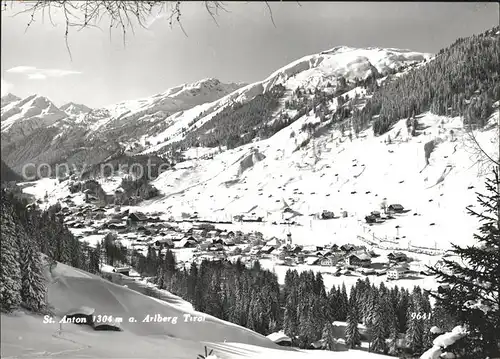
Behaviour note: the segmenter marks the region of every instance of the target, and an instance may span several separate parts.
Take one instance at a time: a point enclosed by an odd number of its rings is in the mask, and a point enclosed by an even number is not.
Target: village
[[[420,266],[416,269],[409,266],[413,259],[401,250],[386,251],[392,247],[382,246],[383,239],[378,242],[358,236],[367,245],[341,244],[332,243],[325,245],[300,245],[293,243],[293,236],[289,232],[281,238],[276,237],[266,238],[259,232],[244,233],[240,231],[224,230],[216,227],[218,223],[208,223],[199,218],[196,212],[181,220],[161,219],[162,214],[147,215],[138,211],[122,210],[120,206],[100,201],[87,190],[82,194],[70,194],[56,205],[57,214],[80,241],[87,241],[91,246],[100,241],[109,233],[114,233],[119,241],[131,252],[135,250],[146,254],[149,247],[157,251],[159,255],[164,255],[168,249],[176,254],[178,266],[186,266],[193,262],[199,263],[202,259],[239,261],[251,267],[255,261],[270,260],[276,265],[291,267],[299,265],[314,266],[324,273],[335,276],[385,276],[387,280],[396,281],[405,278],[415,278],[429,275],[427,271]],[[404,213],[405,209],[400,205],[391,205],[384,209],[384,214],[374,211],[364,219],[370,225],[392,218],[393,215]],[[319,215],[319,219],[327,220],[336,218],[331,211],[325,211]],[[236,216],[235,221],[262,221],[262,218]],[[115,269],[124,275],[128,275],[130,271],[129,267]],[[293,215],[294,211],[285,209],[283,213]],[[343,211],[342,216],[347,216],[347,212]],[[385,251],[377,251],[378,247]]]

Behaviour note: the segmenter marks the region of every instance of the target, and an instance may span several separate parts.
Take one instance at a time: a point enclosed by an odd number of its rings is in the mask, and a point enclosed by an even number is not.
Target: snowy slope
[[[174,169],[163,173],[151,183],[161,191],[161,196],[141,204],[137,210],[164,213],[165,218],[172,216],[180,218],[182,213],[198,212],[200,217],[213,220],[230,220],[237,214],[262,216],[265,223],[248,223],[227,225],[233,229],[258,230],[266,236],[284,236],[287,231],[291,232],[295,244],[360,243],[358,235],[370,240],[388,240],[386,244],[404,248],[418,246],[447,249],[451,242],[458,244],[470,243],[478,223],[466,213],[466,206],[477,207],[475,191],[483,191],[484,173],[476,162],[470,141],[461,128],[461,119],[444,117],[426,113],[418,121],[427,126],[425,133],[415,137],[408,136],[404,121],[399,122],[386,136],[374,137],[370,128],[351,141],[337,130],[332,130],[313,140],[305,147],[297,150],[297,144],[309,135],[301,130],[302,123],[315,120],[312,116],[306,116],[267,140],[257,142],[214,155],[213,159],[192,159],[178,164]],[[48,192],[50,205],[70,194],[66,184],[59,185],[56,180],[44,179],[23,190],[41,199]],[[400,203],[409,211],[383,223],[370,226],[365,223],[364,217],[374,210],[379,210],[383,201],[389,204]],[[481,144],[491,155],[498,151],[498,129],[475,133]],[[283,209],[287,206],[301,214],[293,219],[298,226],[272,225],[284,221]],[[314,216],[328,209],[340,217],[342,211],[347,211],[348,217],[322,221]],[[430,157],[429,166],[425,165],[424,144],[434,139],[439,143]],[[103,185],[120,182],[118,178],[102,180]],[[490,122],[498,121],[498,103],[497,109]],[[295,139],[289,138],[292,131],[296,133]],[[389,135],[392,144],[385,143]]]
[[[2,315],[1,320],[1,357],[11,359],[20,357],[41,358],[66,358],[70,357],[101,358],[148,358],[193,359],[204,352],[204,346],[213,349],[218,358],[267,358],[271,357],[348,359],[353,358],[382,358],[386,356],[369,354],[361,351],[337,352],[319,352],[296,350],[280,347],[265,337],[250,330],[201,313],[185,310],[171,303],[157,300],[112,283],[90,274],[58,263],[51,274],[47,273],[49,284],[48,300],[55,312],[54,323],[43,323],[44,318],[20,313],[13,315]],[[121,332],[98,332],[84,326],[69,323],[59,324],[60,316],[80,306],[95,308],[95,315],[111,315],[122,318]],[[158,315],[170,318],[168,322],[146,322],[142,321],[148,316]],[[199,322],[185,321],[185,314],[205,319]]]
[[[308,135],[301,133],[300,124],[311,119],[305,117],[269,139],[218,154],[211,160],[192,160],[181,163],[175,170],[163,173],[153,184],[164,193],[164,197],[144,204],[142,210],[149,211],[166,210],[174,215],[184,212],[192,213],[196,211],[203,217],[226,220],[239,213],[258,213],[270,221],[281,220],[282,210],[287,205],[304,215],[295,219],[304,226],[290,228],[297,243],[328,243],[334,241],[355,241],[358,235],[381,238],[398,239],[399,246],[417,245],[447,248],[450,242],[469,243],[477,223],[466,212],[465,206],[476,205],[476,192],[484,186],[471,147],[471,143],[461,129],[461,119],[424,114],[419,121],[429,127],[419,137],[408,137],[403,120],[389,132],[392,144],[383,143],[387,136],[374,137],[370,128],[352,141],[337,131],[332,131],[312,141],[303,149],[296,151],[296,140],[289,138],[292,131],[297,133],[295,138]],[[368,227],[363,218],[374,210],[380,210],[380,204],[385,199],[388,204],[400,203],[411,212],[381,224]],[[338,214],[345,209],[350,217],[327,221],[316,220],[310,216],[326,209]],[[483,145],[494,153],[496,132],[492,130],[476,134]],[[429,165],[425,167],[424,144],[434,139],[439,142],[431,156]],[[257,147],[261,159],[242,171],[242,165]],[[280,225],[260,229],[270,235],[282,235],[284,230]],[[497,122],[498,110],[491,120]],[[450,134],[452,128],[454,132],[453,139]]]

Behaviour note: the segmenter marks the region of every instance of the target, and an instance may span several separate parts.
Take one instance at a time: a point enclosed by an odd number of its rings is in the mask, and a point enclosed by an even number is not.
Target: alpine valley
[[[79,300],[95,288],[85,283],[101,279],[82,270],[107,276],[121,288],[104,281],[97,296],[114,296],[120,315],[135,313],[122,285],[150,294],[153,290],[161,300],[150,301],[133,292],[151,316],[179,318],[179,324],[140,325],[124,324],[128,336],[165,334],[179,357],[194,358],[196,349],[186,341],[204,340],[224,358],[280,356],[276,331],[302,348],[346,348],[344,334],[348,312],[335,316],[333,328],[304,317],[290,319],[288,296],[293,280],[292,269],[300,273],[313,270],[312,281],[321,272],[321,286],[334,293],[357,288],[366,280],[376,287],[436,290],[438,283],[427,267],[441,266],[453,244],[471,245],[480,222],[469,215],[468,209],[480,211],[476,192],[485,192],[485,178],[491,174],[489,158],[499,159],[500,31],[498,27],[476,36],[460,39],[435,55],[403,49],[337,47],[296,60],[256,83],[223,83],[213,77],[178,86],[153,96],[94,109],[73,102],[60,107],[38,94],[23,99],[9,93],[1,99],[2,183],[55,219],[59,234],[45,248],[38,239],[42,252],[59,262],[55,272],[67,281],[48,291],[56,308],[69,310],[62,299],[66,289],[80,305],[99,307],[97,299]],[[278,281],[264,286],[271,294],[252,294],[246,308],[217,306],[190,287],[191,263],[226,261],[246,264],[253,271],[268,270]],[[369,309],[360,309],[361,347],[365,352],[375,335],[370,330]],[[182,316],[195,310],[209,315],[197,328],[213,328],[191,334]],[[56,243],[63,235],[79,241],[78,250],[67,255]],[[379,355],[347,350],[331,358],[375,358]],[[174,268],[155,263],[160,254],[175,255]],[[321,330],[341,330],[332,345]],[[105,246],[105,260],[93,264],[90,253],[101,252]],[[412,344],[402,344],[400,349],[422,354],[426,348],[415,349]],[[229,285],[218,277],[207,281],[219,289]],[[287,357],[302,357],[309,351],[289,351]],[[405,319],[400,319],[399,334],[409,330]],[[239,292],[249,284],[241,284],[234,298],[246,297]],[[306,322],[319,329],[305,332]],[[187,270],[175,278],[176,266]],[[145,176],[145,166],[151,166],[153,172]],[[89,336],[95,349],[102,345]],[[221,277],[232,276],[218,268]],[[151,348],[161,345],[151,338]],[[312,300],[306,307],[320,304]]]

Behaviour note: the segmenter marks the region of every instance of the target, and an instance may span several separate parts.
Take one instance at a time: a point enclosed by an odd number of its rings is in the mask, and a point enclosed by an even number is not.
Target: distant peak
[[[72,114],[76,115],[89,113],[92,109],[85,105],[72,102],[69,102],[60,107],[60,109],[70,115]]]
[[[17,96],[11,93],[8,93],[0,98],[3,100],[19,100],[21,99]]]
[[[1,97],[1,105],[2,107],[13,102],[16,102],[21,100],[22,99],[18,97],[11,93],[7,93],[7,94]]]
[[[368,50],[383,51],[396,52],[403,53],[412,52],[412,50],[406,49],[393,48],[373,47],[361,47],[359,48],[343,45],[339,46],[337,46],[328,50],[326,50],[319,53],[322,55],[332,55],[338,53],[346,52],[350,52],[360,50]]]

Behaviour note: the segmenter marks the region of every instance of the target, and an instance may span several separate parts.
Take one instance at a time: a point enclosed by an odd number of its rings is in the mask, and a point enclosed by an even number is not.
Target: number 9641
[[[411,319],[423,320],[427,320],[431,318],[431,313],[420,313],[412,312],[411,315]]]

